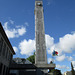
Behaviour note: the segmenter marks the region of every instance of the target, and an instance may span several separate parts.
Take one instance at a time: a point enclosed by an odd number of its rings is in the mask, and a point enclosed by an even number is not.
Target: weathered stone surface
[[[39,68],[48,68],[46,69],[50,68],[48,69],[52,68],[55,68],[55,64],[35,64],[35,66],[37,66]]]
[[[42,4],[43,6],[42,0],[41,1],[39,0],[40,1],[35,1],[35,33],[36,47],[36,53],[35,60],[35,64],[47,64],[47,58],[46,51],[45,38],[44,24],[43,8]]]

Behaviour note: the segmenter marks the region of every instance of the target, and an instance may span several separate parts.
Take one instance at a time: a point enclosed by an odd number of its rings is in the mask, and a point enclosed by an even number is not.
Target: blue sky
[[[45,0],[43,1],[44,13],[44,17],[45,31],[46,41],[48,62],[48,64],[51,59],[51,54],[54,49],[59,52],[59,56],[55,57],[54,56],[54,61],[56,65],[56,68],[60,69],[63,72],[72,70],[69,68],[71,68],[70,63],[72,62],[75,68],[75,0]],[[31,55],[32,55],[35,50],[35,18],[34,14],[35,4],[35,0],[5,0],[1,0],[0,3],[0,22],[1,22],[12,45],[16,53],[17,54],[13,57],[19,57],[26,58]]]

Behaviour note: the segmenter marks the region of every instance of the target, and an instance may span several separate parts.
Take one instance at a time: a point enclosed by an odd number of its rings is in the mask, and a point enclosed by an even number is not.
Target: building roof
[[[13,58],[13,61],[18,64],[32,64],[30,61],[24,58]]]
[[[0,32],[5,40],[9,47],[13,53],[14,55],[15,53],[9,40],[2,26],[1,21],[0,24]]]
[[[20,70],[25,69],[36,69],[37,67],[29,61],[24,58],[13,58],[13,60],[9,67],[11,69],[17,70],[22,69]]]

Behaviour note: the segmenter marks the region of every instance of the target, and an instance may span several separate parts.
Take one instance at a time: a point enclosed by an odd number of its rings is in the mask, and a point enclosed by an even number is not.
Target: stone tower
[[[43,4],[42,0],[35,0],[35,12],[34,10],[35,14],[35,33],[36,47],[36,53],[35,60],[35,64],[47,64],[47,57],[46,50],[45,37],[44,25],[44,21],[43,10]]]

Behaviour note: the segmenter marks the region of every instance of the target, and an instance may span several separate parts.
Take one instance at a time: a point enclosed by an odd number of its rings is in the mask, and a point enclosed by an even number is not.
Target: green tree
[[[56,69],[53,69],[49,70],[49,73],[53,73],[53,75],[62,75],[60,70]]]
[[[33,63],[32,64],[36,63],[35,62],[35,51],[34,54],[28,57],[27,60],[28,60]]]

